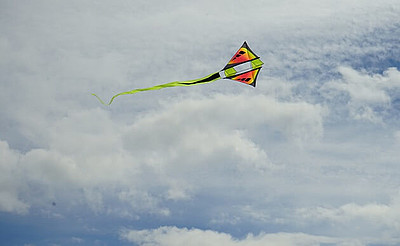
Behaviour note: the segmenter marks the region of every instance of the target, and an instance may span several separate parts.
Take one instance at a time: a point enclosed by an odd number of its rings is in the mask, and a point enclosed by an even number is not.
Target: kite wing
[[[256,80],[261,67],[246,71],[248,72],[245,72],[239,73],[225,78],[233,80],[237,81],[250,85],[254,87],[256,86]]]
[[[259,58],[249,47],[245,41],[240,48],[235,54],[224,68],[220,71],[209,75],[199,79],[184,81],[177,81],[146,88],[139,89],[135,89],[130,91],[124,92],[114,95],[108,103],[106,103],[102,100],[95,94],[91,94],[94,96],[104,105],[110,105],[116,97],[121,95],[132,94],[143,91],[156,90],[169,87],[182,86],[189,86],[193,85],[209,83],[215,81],[219,79],[229,79],[251,85],[254,87],[256,86],[256,80],[263,63]]]

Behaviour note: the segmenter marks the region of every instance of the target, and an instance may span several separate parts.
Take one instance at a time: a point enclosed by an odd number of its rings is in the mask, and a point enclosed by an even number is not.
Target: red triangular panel
[[[245,62],[258,58],[258,56],[251,51],[246,42],[245,41],[241,47],[230,60],[224,69],[226,69],[235,65],[236,64],[244,63]]]
[[[255,83],[259,72],[261,68],[258,68],[253,70],[234,76],[228,78],[237,81],[254,86],[255,88]]]

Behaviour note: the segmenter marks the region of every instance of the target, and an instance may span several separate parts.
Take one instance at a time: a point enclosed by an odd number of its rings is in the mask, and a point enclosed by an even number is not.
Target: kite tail
[[[93,93],[91,95],[95,96],[102,104],[107,106],[110,104],[106,104],[100,97]]]
[[[190,85],[209,83],[219,79],[221,78],[219,74],[219,72],[216,72],[200,79],[184,81],[177,81],[151,87],[139,89],[135,89],[130,91],[124,92],[119,93],[113,96],[109,102],[110,103],[105,103],[100,97],[93,93],[91,94],[94,96],[99,100],[102,104],[107,106],[111,104],[115,98],[121,95],[132,94],[139,92],[153,90],[158,90],[164,88],[180,86],[192,86]]]

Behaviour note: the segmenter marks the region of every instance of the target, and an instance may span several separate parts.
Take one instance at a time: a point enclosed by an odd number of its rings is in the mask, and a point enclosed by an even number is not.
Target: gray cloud
[[[1,160],[0,165],[1,175],[0,202],[0,211],[8,212],[12,212],[20,214],[26,214],[30,206],[19,199],[19,192],[21,185],[22,180],[18,168],[18,161],[19,157],[18,154],[11,150],[6,142],[0,140],[0,146]]]

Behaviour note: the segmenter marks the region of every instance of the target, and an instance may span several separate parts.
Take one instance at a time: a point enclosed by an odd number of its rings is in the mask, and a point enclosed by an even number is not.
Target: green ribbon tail
[[[94,96],[104,105],[109,106],[113,102],[115,98],[121,95],[132,94],[134,94],[138,92],[154,90],[158,90],[164,88],[180,86],[189,86],[199,84],[203,84],[212,82],[217,80],[221,78],[218,71],[205,77],[198,79],[194,80],[182,81],[177,81],[159,85],[151,87],[139,89],[136,89],[129,91],[119,93],[113,96],[109,102],[110,103],[105,103],[100,97],[93,93],[91,94]]]
[[[100,97],[93,93],[91,95],[95,96],[103,105],[107,106],[110,104],[106,104]]]

